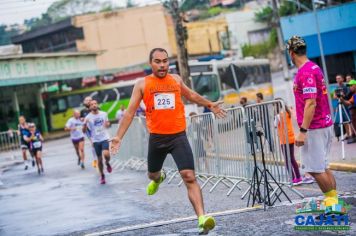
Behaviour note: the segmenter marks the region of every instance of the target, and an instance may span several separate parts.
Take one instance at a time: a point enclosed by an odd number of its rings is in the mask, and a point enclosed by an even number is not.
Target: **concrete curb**
[[[356,173],[356,164],[345,163],[333,162],[329,164],[329,166],[331,170],[340,171],[352,172]]]
[[[356,173],[356,162],[355,164],[351,163],[332,162],[330,164],[329,162],[329,167],[331,170],[338,171],[351,172]],[[298,160],[297,162],[299,167],[301,166],[301,164]]]

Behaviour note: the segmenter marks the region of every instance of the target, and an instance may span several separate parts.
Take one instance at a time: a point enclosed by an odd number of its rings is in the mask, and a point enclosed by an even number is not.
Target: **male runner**
[[[105,163],[107,167],[107,172],[110,173],[112,172],[112,168],[110,164],[109,141],[109,135],[107,129],[110,125],[107,113],[103,111],[99,111],[98,108],[97,101],[93,99],[90,103],[90,108],[91,112],[87,115],[84,121],[83,131],[86,132],[89,127],[91,134],[91,139],[93,143],[98,159],[98,164],[99,170],[101,177],[100,184],[106,184],[103,168],[103,155],[105,159]]]
[[[112,152],[114,153],[118,151],[121,141],[131,122],[142,99],[146,106],[147,127],[150,133],[149,141],[148,160],[148,177],[152,180],[147,187],[147,194],[152,195],[156,193],[160,185],[164,180],[166,176],[162,169],[163,163],[168,153],[171,153],[180,172],[182,178],[188,190],[188,196],[198,217],[198,228],[200,234],[206,234],[215,227],[215,221],[213,217],[208,216],[204,216],[204,210],[202,194],[195,177],[193,154],[185,133],[186,125],[184,106],[181,97],[182,96],[195,103],[209,108],[218,117],[224,117],[227,113],[218,106],[223,102],[211,102],[190,89],[184,84],[180,76],[175,74],[168,74],[169,61],[167,50],[160,48],[156,48],[151,50],[149,57],[149,61],[152,68],[153,74],[141,79],[135,84],[128,108],[121,122],[116,135],[112,140]]]
[[[298,36],[293,36],[288,41],[286,46],[292,62],[297,66],[298,70],[294,80],[294,91],[296,106],[297,121],[300,128],[300,132],[295,139],[295,145],[301,147],[302,169],[310,174],[314,177],[325,197],[324,203],[327,207],[338,203],[338,198],[336,188],[336,181],[329,167],[328,156],[330,150],[333,134],[332,127],[333,123],[329,106],[327,90],[324,78],[322,71],[318,65],[308,59],[306,55],[307,46],[304,39]]]
[[[67,131],[71,131],[70,132],[71,139],[78,157],[78,166],[79,164],[83,170],[85,168],[84,161],[84,143],[83,122],[80,118],[80,113],[78,110],[74,110],[73,115],[67,122],[64,129]]]
[[[90,108],[89,110],[90,103],[92,100],[93,99],[89,96],[88,96],[84,98],[83,103],[84,107],[80,112],[80,117],[84,122],[84,118],[90,113]]]
[[[92,101],[92,98],[89,96],[85,97],[85,98],[83,102],[83,105],[86,107],[80,111],[80,117],[83,122],[84,120],[84,118],[90,113],[89,104],[90,106],[90,101]],[[91,139],[90,138],[90,131],[88,128],[86,133],[85,133],[91,144],[91,148],[93,159],[92,166],[95,168],[97,168],[97,158],[94,147],[93,148],[93,143]]]
[[[27,150],[29,150],[31,157],[32,155],[30,149],[29,143],[26,142],[24,138],[29,132],[28,127],[28,125],[24,116],[20,116],[19,119],[18,131],[17,132],[20,137],[20,141],[21,145],[23,160],[24,160],[25,170],[27,170],[28,169],[29,161],[27,158]],[[34,157],[32,157],[32,165],[34,168],[35,162]]]

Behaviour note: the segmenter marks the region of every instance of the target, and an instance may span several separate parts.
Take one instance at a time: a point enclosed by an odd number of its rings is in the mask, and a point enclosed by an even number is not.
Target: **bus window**
[[[58,100],[56,99],[51,99],[51,106],[50,104],[51,113],[58,113]]]
[[[264,83],[269,83],[271,82],[271,78],[269,65],[258,65],[254,66],[245,66],[240,68],[247,74],[246,78],[243,82],[240,87],[246,87],[253,86]]]
[[[74,95],[72,95],[68,96],[68,107],[71,108],[75,108],[80,107],[80,106],[82,102],[82,96],[78,94]]]
[[[119,94],[118,93],[117,88],[111,88],[113,89],[109,89],[102,91],[102,94],[103,98],[102,103],[108,102],[111,101],[115,101],[119,98]]]
[[[58,101],[58,111],[61,112],[66,111],[67,109],[66,99],[64,98],[59,98]]]
[[[264,82],[271,82],[271,75],[270,66],[268,65],[262,65],[261,67],[264,80]]]
[[[90,96],[91,96],[93,100],[95,100],[99,103],[101,103],[104,98],[104,97],[101,96],[101,91],[95,91],[91,93]]]
[[[210,64],[204,64],[206,65],[202,64],[204,65],[193,65],[189,66],[190,72],[191,73],[197,73],[212,72],[213,70],[213,66]]]
[[[194,90],[199,94],[203,96],[212,101],[216,101],[218,100],[220,96],[220,92],[218,80],[217,76],[214,74],[199,74],[201,75],[196,75],[192,76],[193,86]]]
[[[130,98],[131,94],[132,94],[133,88],[135,86],[131,85],[130,86],[126,86],[124,87],[118,88],[120,93],[120,99],[123,99]]]
[[[57,98],[51,99],[51,112],[54,114],[66,111],[67,109],[66,98],[64,97],[62,98]]]

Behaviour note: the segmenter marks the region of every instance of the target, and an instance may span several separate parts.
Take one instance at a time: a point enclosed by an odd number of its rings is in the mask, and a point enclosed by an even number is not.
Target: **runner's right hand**
[[[111,139],[111,142],[110,151],[112,154],[116,154],[118,151],[120,147],[121,143],[121,139],[117,137],[115,137]]]

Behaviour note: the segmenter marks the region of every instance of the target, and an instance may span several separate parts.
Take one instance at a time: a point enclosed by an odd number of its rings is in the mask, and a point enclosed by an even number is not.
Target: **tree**
[[[43,13],[40,18],[32,18],[28,20],[24,20],[24,24],[27,28],[28,30],[32,30],[37,28],[40,27],[54,23],[54,21],[47,13]]]
[[[295,3],[286,1],[282,1],[282,2],[278,11],[279,11],[279,15],[282,17],[283,16],[293,15],[297,13],[298,12],[297,5]]]
[[[180,8],[184,13],[184,11],[188,11],[194,9],[208,9],[209,7],[210,1],[208,0],[185,0],[181,6]]]
[[[59,21],[71,16],[82,14],[90,12],[97,12],[102,10],[103,9],[108,9],[108,7],[112,7],[112,3],[108,0],[103,2],[98,0],[90,0],[92,1],[84,0],[62,0],[54,2],[47,10],[47,13],[51,19],[55,22]]]
[[[273,9],[269,6],[262,8],[261,10],[255,13],[255,21],[257,22],[266,23],[270,26],[272,25],[273,17]]]
[[[135,6],[135,4],[131,1],[133,0],[127,0],[126,3],[126,8],[130,8]]]
[[[0,45],[6,45],[11,44],[11,37],[18,34],[19,33],[18,26],[19,25],[13,25],[9,27],[9,26],[4,25],[0,25]]]

